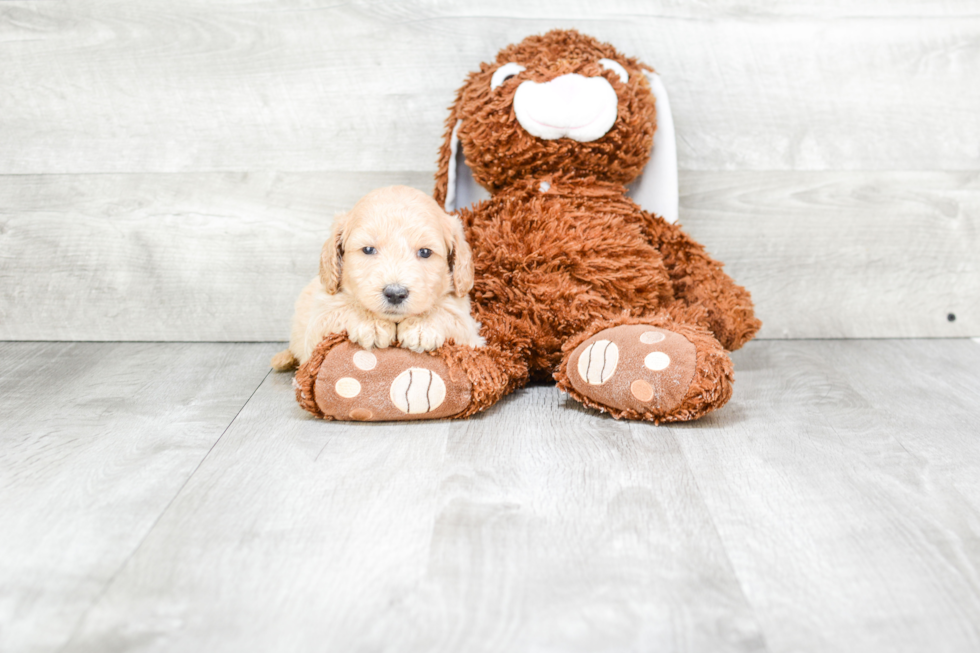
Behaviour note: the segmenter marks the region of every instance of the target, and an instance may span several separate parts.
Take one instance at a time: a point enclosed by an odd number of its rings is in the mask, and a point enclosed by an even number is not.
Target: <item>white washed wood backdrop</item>
[[[976,0],[846,0],[790,3],[760,0],[674,1],[337,2],[333,0],[1,1],[0,6],[0,338],[86,340],[285,340],[294,297],[314,272],[331,216],[380,184],[405,183],[430,191],[446,108],[467,73],[508,43],[554,27],[576,27],[656,66],[667,82],[679,135],[682,222],[754,294],[767,338],[980,336],[980,7]]]

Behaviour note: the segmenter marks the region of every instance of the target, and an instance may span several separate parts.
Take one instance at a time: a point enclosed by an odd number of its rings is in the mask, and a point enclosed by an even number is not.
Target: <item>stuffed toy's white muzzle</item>
[[[532,135],[547,140],[567,137],[579,142],[586,142],[599,139],[609,131],[615,122],[618,111],[618,98],[611,84],[603,76],[587,77],[574,73],[560,76],[548,82],[539,84],[532,81],[524,81],[517,89],[513,103],[517,119],[523,128]]]

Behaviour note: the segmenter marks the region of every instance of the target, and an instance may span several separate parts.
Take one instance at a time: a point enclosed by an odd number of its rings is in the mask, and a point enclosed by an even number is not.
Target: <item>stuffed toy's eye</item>
[[[420,248],[417,253],[420,258],[428,258],[431,256],[432,252],[430,249],[426,248]]]
[[[496,70],[491,79],[491,90],[494,90],[501,85],[509,78],[515,76],[526,69],[525,67],[513,62],[509,62]]]
[[[627,72],[623,66],[614,60],[604,58],[599,60],[598,63],[604,68],[612,71],[617,74],[623,83],[628,82],[629,77]]]
[[[373,255],[377,253],[377,252],[376,248],[369,246],[362,248],[362,252],[367,255]]]

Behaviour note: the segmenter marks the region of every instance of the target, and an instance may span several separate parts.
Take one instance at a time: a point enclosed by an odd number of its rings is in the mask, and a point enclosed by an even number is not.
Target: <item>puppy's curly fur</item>
[[[395,344],[418,352],[435,350],[449,339],[460,345],[483,346],[478,324],[471,315],[468,294],[473,285],[472,257],[459,219],[444,212],[428,195],[407,186],[393,186],[373,191],[360,200],[350,212],[336,216],[331,234],[322,248],[319,275],[304,288],[296,305],[289,348],[273,357],[272,367],[283,372],[306,362],[316,346],[327,334],[346,333],[348,338],[365,349],[385,348]]]

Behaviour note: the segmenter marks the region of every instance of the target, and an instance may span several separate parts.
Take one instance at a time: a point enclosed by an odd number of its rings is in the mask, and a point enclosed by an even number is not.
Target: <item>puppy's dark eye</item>
[[[421,258],[428,258],[431,256],[432,252],[430,249],[424,248],[422,248],[418,250],[418,256]]]
[[[376,248],[368,246],[362,248],[362,252],[367,255],[373,255],[377,253],[377,252]]]

